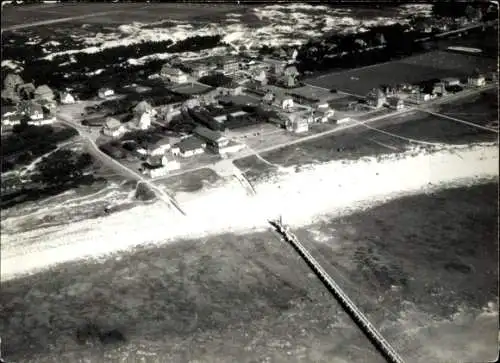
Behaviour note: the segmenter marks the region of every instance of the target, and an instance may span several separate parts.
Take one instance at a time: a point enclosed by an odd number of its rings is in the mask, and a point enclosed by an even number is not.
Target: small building
[[[474,87],[480,87],[485,86],[486,82],[486,80],[484,76],[482,75],[469,76],[467,82],[469,86]]]
[[[234,58],[221,58],[218,62],[217,64],[218,68],[222,70],[224,74],[232,74],[236,72],[240,69],[240,63],[238,59]]]
[[[102,129],[102,133],[107,136],[115,138],[117,138],[121,136],[125,133],[125,129],[124,127],[119,120],[116,119],[109,116],[106,120],[104,125]]]
[[[30,125],[38,126],[49,125],[55,122],[56,118],[52,116],[53,117],[48,117],[41,119],[33,120],[29,120],[27,123]]]
[[[438,82],[440,83],[436,83],[433,88],[432,94],[435,95],[443,96],[447,94],[446,88],[444,82]]]
[[[401,110],[405,108],[404,101],[401,99],[397,97],[390,97],[387,99],[387,103],[389,107],[397,110]]]
[[[206,144],[207,149],[211,150],[212,152],[219,153],[219,149],[224,147],[228,145],[229,140],[225,137],[219,132],[212,130],[202,126],[199,126],[194,129],[193,133],[199,138]]]
[[[334,110],[328,106],[326,107],[319,107],[314,111],[313,116],[314,122],[319,123],[325,123],[332,119],[334,115]]]
[[[294,108],[294,101],[292,97],[291,96],[283,95],[284,96],[279,96],[274,98],[273,104],[277,107],[281,108],[283,110],[288,111]]]
[[[441,81],[444,83],[445,87],[454,86],[458,86],[460,85],[460,81],[458,78],[454,77],[448,77],[446,78],[445,78]]]
[[[367,104],[371,106],[376,108],[380,108],[383,107],[386,102],[386,96],[383,91],[379,88],[375,88],[377,89],[372,89],[368,94],[366,98],[367,102]]]
[[[201,154],[204,152],[205,143],[200,139],[196,137],[192,136],[188,136],[172,146],[171,151],[171,155],[179,155],[183,157],[189,157]]]
[[[188,82],[188,78],[186,73],[184,73],[181,69],[173,67],[167,64],[165,64],[161,69],[160,73],[160,77],[165,80],[174,83],[183,84],[181,83],[186,83]]]
[[[169,139],[167,138],[163,138],[155,143],[155,144],[151,145],[149,149],[149,155],[154,155],[152,156],[159,155],[163,155],[168,151],[171,149],[171,143]]]
[[[133,112],[137,115],[141,115],[145,113],[147,113],[151,115],[152,116],[154,116],[156,112],[152,105],[150,104],[146,101],[141,101],[134,107]]]
[[[283,60],[268,58],[264,60],[267,64],[268,64],[270,69],[269,68],[270,73],[274,75],[275,76],[281,76],[284,72],[286,65],[287,67],[287,62]]]
[[[75,102],[75,98],[68,92],[62,92],[60,95],[60,100],[61,104],[74,104]]]
[[[151,115],[149,112],[145,112],[140,115],[136,116],[136,126],[141,130],[146,130],[150,128],[151,126]]]
[[[161,156],[160,154],[156,156],[149,156],[144,164],[143,163],[144,169],[144,173],[152,178],[160,177],[168,174],[168,172],[180,169],[180,163],[176,160],[174,158],[170,158],[165,155]]]
[[[302,111],[300,112],[296,112],[288,115],[288,119],[286,125],[286,129],[295,133],[300,133],[307,132],[312,118],[309,111]]]
[[[98,97],[102,99],[106,99],[106,98],[114,96],[114,90],[110,88],[102,88],[98,90]]]

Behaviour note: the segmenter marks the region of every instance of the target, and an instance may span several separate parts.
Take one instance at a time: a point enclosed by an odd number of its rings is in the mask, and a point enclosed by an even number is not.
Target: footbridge
[[[389,343],[357,307],[323,268],[319,263],[308,251],[291,231],[288,227],[283,224],[280,216],[279,220],[270,220],[269,222],[285,240],[292,245],[309,266],[322,281],[344,309],[351,317],[376,348],[384,357],[389,363],[403,363],[404,361]]]

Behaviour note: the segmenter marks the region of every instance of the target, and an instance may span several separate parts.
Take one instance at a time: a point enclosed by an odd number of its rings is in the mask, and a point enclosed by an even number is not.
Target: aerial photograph
[[[140,1],[1,0],[0,363],[42,362],[55,363],[157,362],[174,363],[273,363],[494,362],[499,356],[499,114],[498,1],[482,0],[402,1]]]

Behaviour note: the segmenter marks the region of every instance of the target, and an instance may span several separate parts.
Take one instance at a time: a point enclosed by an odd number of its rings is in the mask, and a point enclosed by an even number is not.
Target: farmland
[[[261,155],[270,163],[287,167],[315,163],[322,163],[334,160],[356,160],[360,158],[374,156],[381,157],[385,155],[400,154],[413,145],[417,145],[426,148],[434,146],[438,147],[442,144],[464,144],[478,142],[492,142],[497,140],[497,134],[419,111],[415,111],[409,114],[390,117],[371,123],[367,126],[361,126],[341,131],[322,138],[284,147]],[[252,181],[265,177],[276,169],[264,163],[255,156],[251,156],[234,161],[236,165],[244,170],[248,178]]]
[[[427,80],[448,77],[465,77],[473,73],[476,68],[484,72],[496,69],[496,60],[489,58],[443,51],[433,51],[426,53],[417,55],[396,61],[335,73],[319,76],[319,77],[307,80],[308,84],[329,89],[334,88],[346,92],[362,96],[366,95],[372,88],[385,84],[418,83]]]

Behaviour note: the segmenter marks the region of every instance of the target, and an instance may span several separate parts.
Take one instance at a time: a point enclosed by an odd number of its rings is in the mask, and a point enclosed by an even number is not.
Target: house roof
[[[115,129],[120,127],[121,125],[120,121],[116,119],[111,117],[107,117],[105,123],[105,127],[109,129]]]
[[[102,87],[104,88],[100,88],[98,91],[98,92],[113,91],[111,88],[107,87]]]
[[[181,151],[182,152],[194,150],[202,148],[204,143],[199,139],[193,136],[190,136],[178,142],[176,145]]]
[[[35,93],[40,94],[47,94],[47,93],[51,94],[53,93],[52,89],[49,86],[45,85],[41,85],[35,89]]]
[[[161,166],[162,164],[162,156],[160,155],[150,155],[147,160],[147,164],[151,165],[152,166]]]
[[[198,135],[211,141],[217,141],[223,138],[222,134],[202,126],[199,126],[195,128],[193,132]]]
[[[139,102],[134,108],[134,112],[138,113],[142,113],[151,111],[153,108],[148,102],[143,100],[144,101]]]
[[[159,140],[151,146],[154,148],[163,147],[161,146],[169,145],[171,144],[171,140],[167,137]]]

